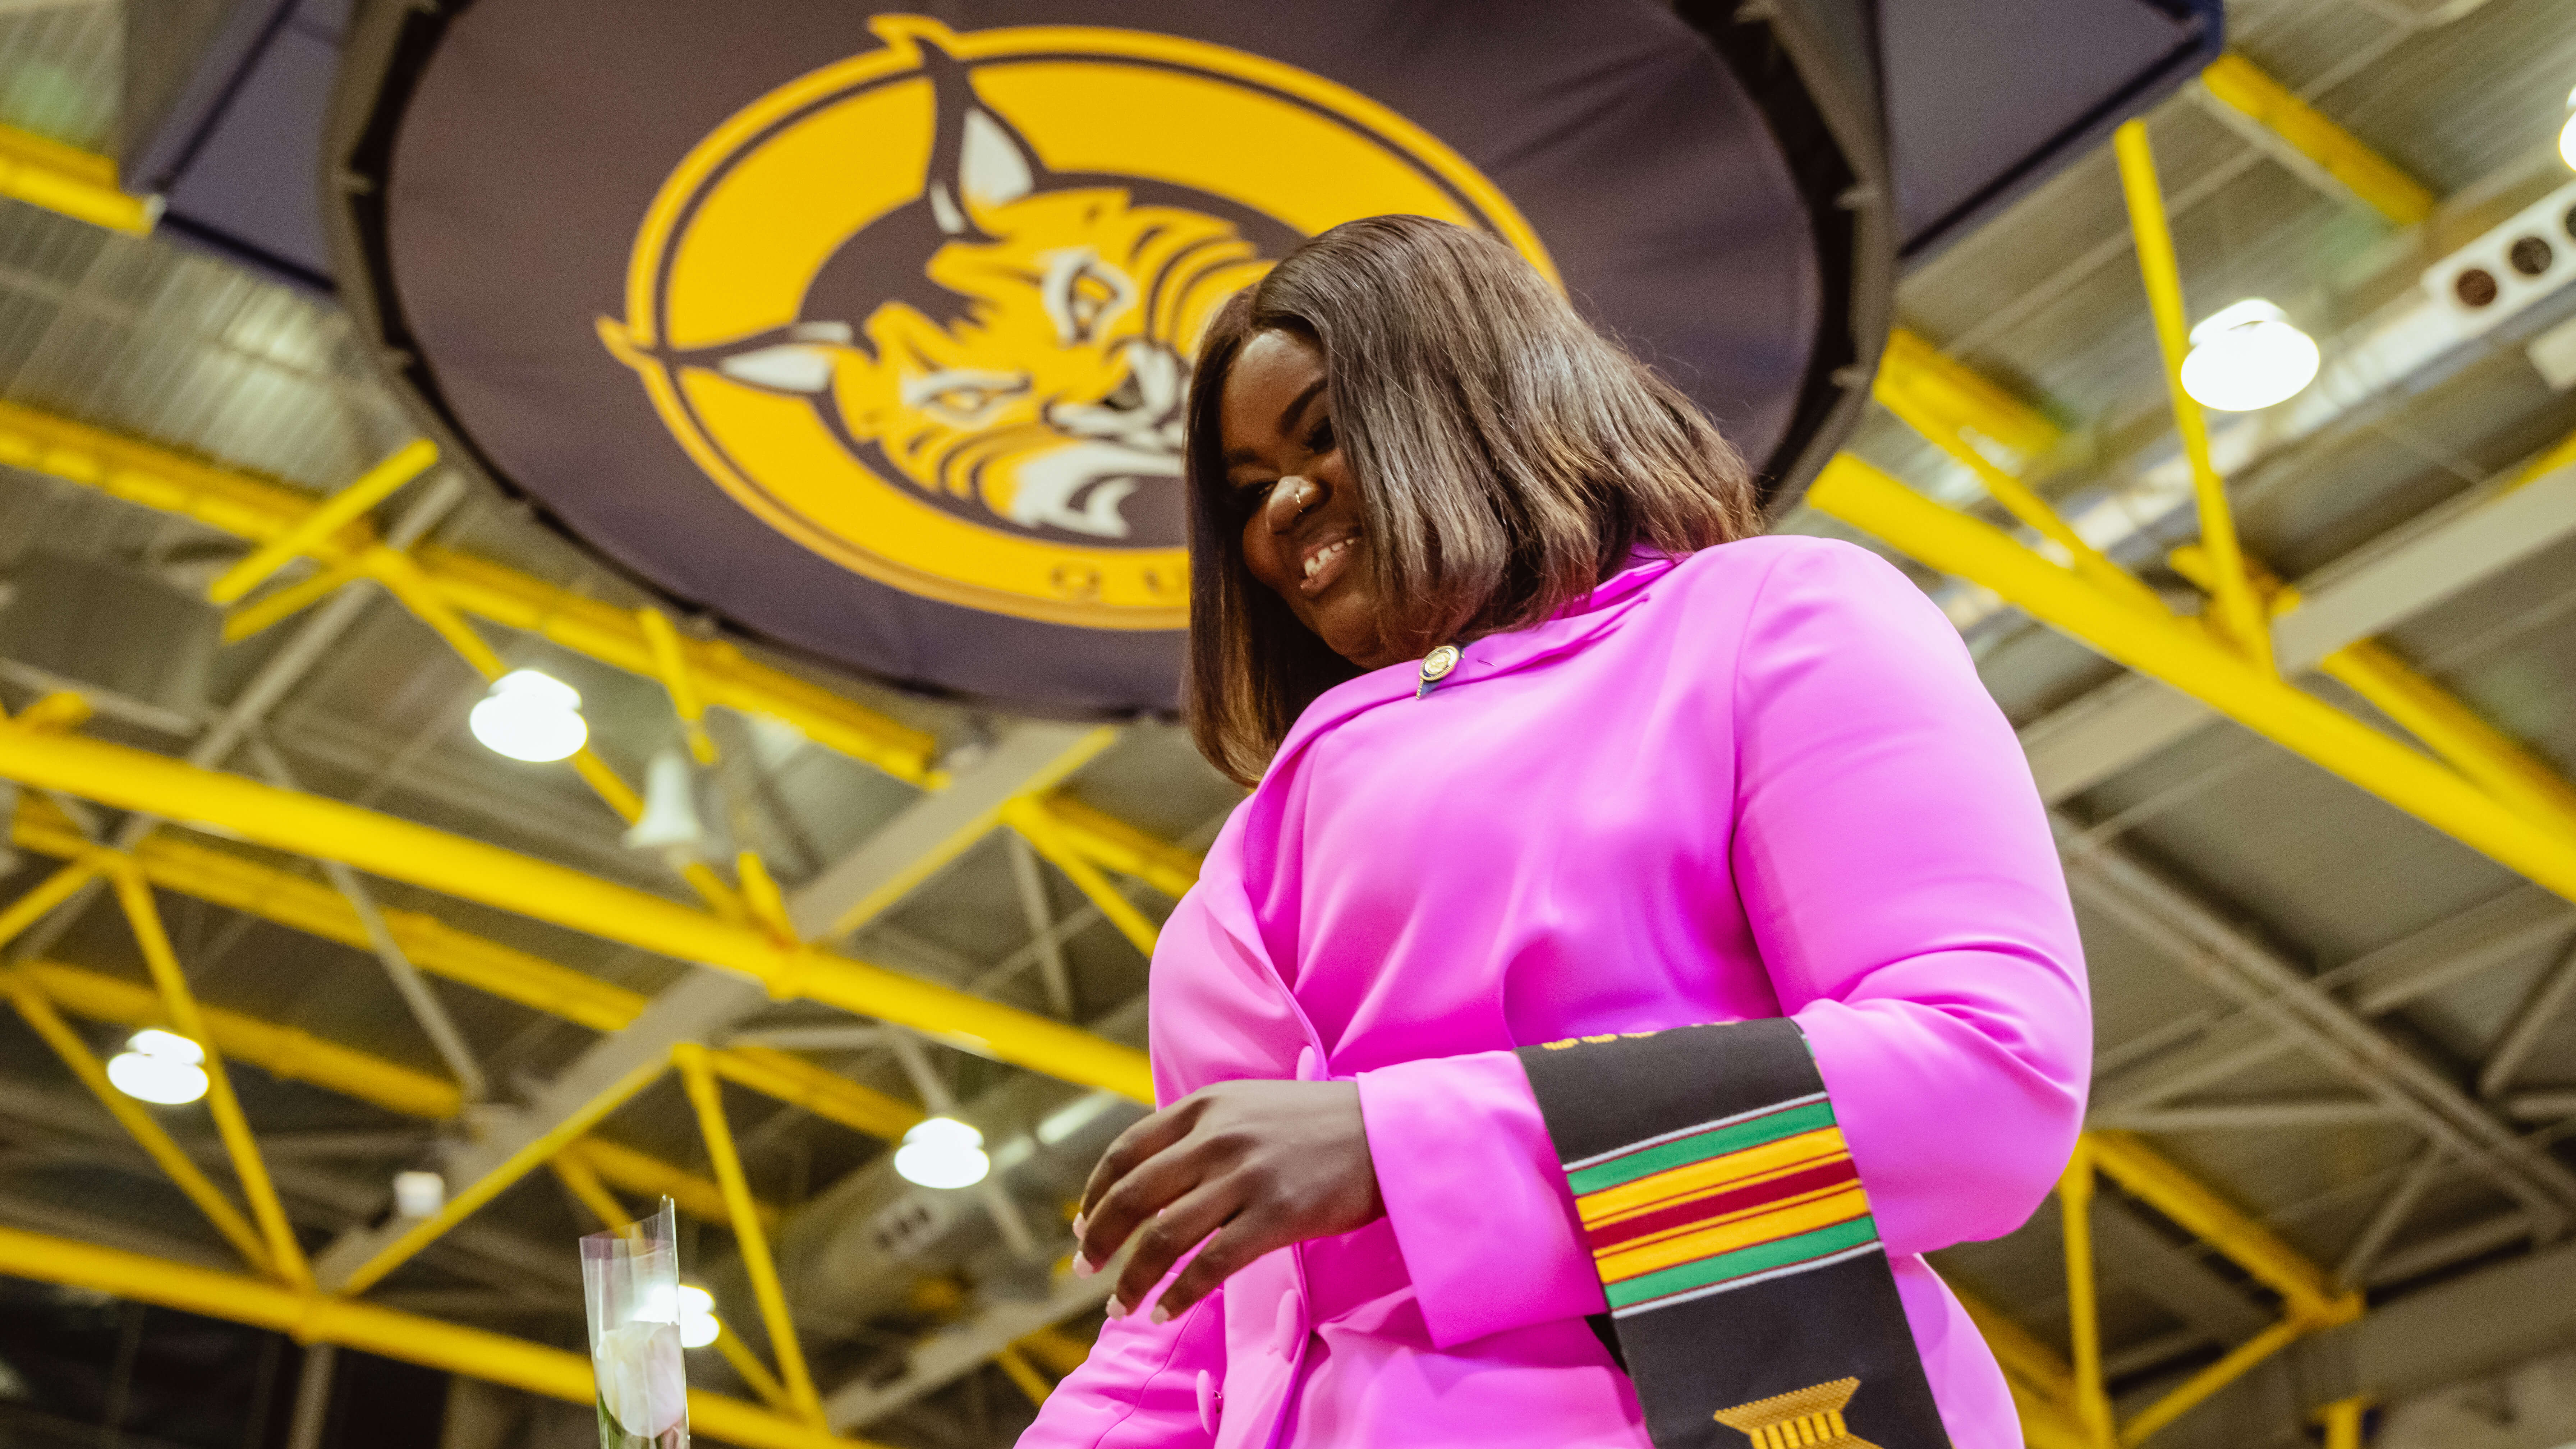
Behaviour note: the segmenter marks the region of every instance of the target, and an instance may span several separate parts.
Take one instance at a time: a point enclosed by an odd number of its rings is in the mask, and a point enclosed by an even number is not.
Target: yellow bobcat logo
[[[884,47],[791,82],[726,122],[675,169],[647,217],[630,262],[625,320],[601,319],[602,342],[641,376],[664,422],[717,484],[775,528],[862,574],[930,598],[1048,622],[1119,628],[1178,628],[1186,589],[1180,443],[1189,356],[1209,316],[1304,236],[1355,216],[1405,210],[1488,228],[1547,265],[1536,239],[1499,193],[1440,143],[1373,102],[1307,73],[1203,42],[1091,27],[1017,27],[959,34],[918,16],[878,16]]]

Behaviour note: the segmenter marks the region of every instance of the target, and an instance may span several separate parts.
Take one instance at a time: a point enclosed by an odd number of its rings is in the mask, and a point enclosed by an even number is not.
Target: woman
[[[1077,1271],[1095,1271],[1132,1240],[1100,1342],[1021,1441],[1024,1446],[1880,1444],[2005,1449],[2019,1434],[1995,1361],[1920,1253],[2013,1230],[2037,1205],[2071,1150],[2088,1073],[2089,1017],[2075,931],[2046,823],[2017,745],[1944,617],[1898,573],[1859,548],[1799,537],[1762,537],[1739,457],[1679,393],[1599,335],[1504,245],[1446,224],[1395,216],[1346,224],[1303,245],[1211,325],[1188,402],[1194,600],[1188,709],[1201,750],[1254,792],[1228,823],[1155,953],[1150,1039],[1162,1108],[1113,1143],[1085,1191]]]

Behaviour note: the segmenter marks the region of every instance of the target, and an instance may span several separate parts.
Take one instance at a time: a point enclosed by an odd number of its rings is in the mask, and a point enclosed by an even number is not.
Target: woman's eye
[[[1309,453],[1321,454],[1331,451],[1334,445],[1335,437],[1330,419],[1326,418],[1318,421],[1306,442]]]

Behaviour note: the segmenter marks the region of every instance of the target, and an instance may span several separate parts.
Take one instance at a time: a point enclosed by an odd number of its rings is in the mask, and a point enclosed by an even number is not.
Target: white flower
[[[637,1319],[601,1335],[593,1356],[601,1400],[622,1430],[649,1440],[682,1423],[686,1412],[685,1370],[677,1324]]]

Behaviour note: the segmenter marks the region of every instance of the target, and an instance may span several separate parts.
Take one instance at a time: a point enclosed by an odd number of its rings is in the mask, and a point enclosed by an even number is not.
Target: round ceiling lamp
[[[683,1283],[677,1288],[679,1337],[683,1348],[695,1349],[711,1345],[720,1335],[720,1324],[714,1315],[714,1299],[706,1289]]]
[[[2221,310],[2191,329],[2191,347],[2180,370],[2183,389],[2204,407],[2229,412],[2255,411],[2285,401],[2305,388],[2319,372],[2321,356],[2316,342],[2289,321],[2281,308],[2263,299],[2246,299]]]
[[[947,1116],[930,1117],[908,1130],[894,1155],[893,1165],[899,1176],[916,1185],[939,1189],[966,1188],[984,1180],[990,1169],[990,1158],[982,1149],[983,1135],[971,1125]]]
[[[124,1050],[106,1062],[108,1081],[125,1095],[154,1105],[175,1106],[190,1104],[204,1097],[209,1087],[202,1048],[191,1039],[158,1029],[147,1029],[133,1034]]]
[[[588,728],[579,711],[581,700],[576,689],[535,669],[520,669],[501,676],[469,714],[469,728],[477,740],[496,753],[515,760],[537,763],[559,761],[577,753],[587,740]]]

